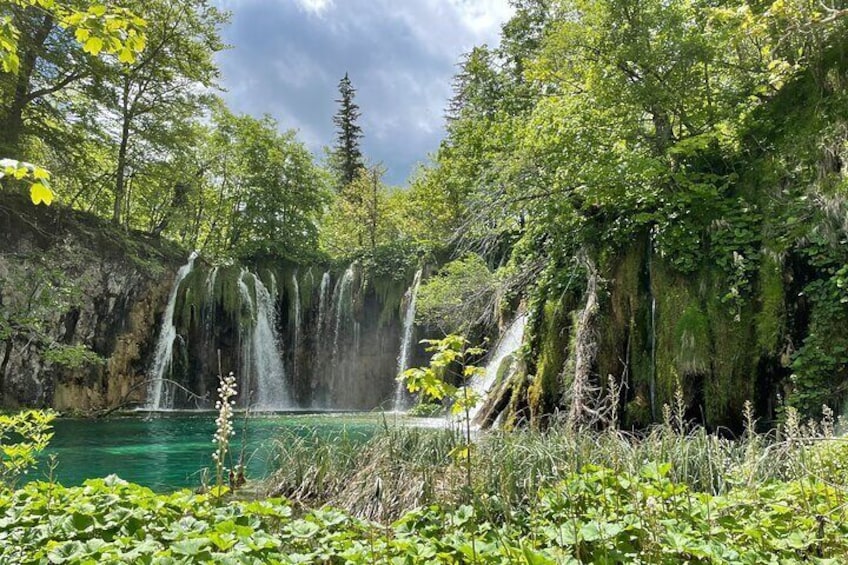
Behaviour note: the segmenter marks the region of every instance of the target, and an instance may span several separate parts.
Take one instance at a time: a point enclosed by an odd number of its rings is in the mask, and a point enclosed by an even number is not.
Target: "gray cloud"
[[[232,24],[224,31],[225,40],[234,47],[218,56],[224,76],[225,98],[233,110],[254,115],[271,114],[286,128],[299,129],[300,137],[317,155],[334,141],[332,117],[336,110],[338,79],[348,72],[355,87],[362,116],[360,123],[364,131],[363,150],[370,159],[388,166],[387,182],[401,185],[415,165],[436,149],[443,134],[443,112],[450,94],[450,82],[460,55],[480,43],[495,44],[500,26],[510,13],[507,0],[220,0],[220,4],[233,12]]]

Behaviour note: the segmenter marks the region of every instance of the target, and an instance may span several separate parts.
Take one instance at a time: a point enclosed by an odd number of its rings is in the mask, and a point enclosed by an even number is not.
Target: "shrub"
[[[30,468],[36,464],[38,455],[46,448],[53,434],[50,424],[56,415],[51,412],[28,410],[16,414],[8,415],[0,414],[0,487],[13,487],[22,474],[26,474]]]

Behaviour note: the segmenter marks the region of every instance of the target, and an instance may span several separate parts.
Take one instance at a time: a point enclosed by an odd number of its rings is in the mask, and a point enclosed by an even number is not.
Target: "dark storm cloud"
[[[357,100],[362,112],[360,123],[364,131],[363,149],[369,159],[388,166],[387,182],[401,185],[415,165],[436,149],[443,134],[443,112],[450,94],[450,82],[460,55],[475,45],[496,40],[500,24],[508,15],[507,0],[266,0],[221,0],[220,4],[233,12],[232,24],[224,32],[225,40],[234,47],[219,56],[228,103],[234,111],[255,115],[272,114],[284,128],[298,128],[300,137],[317,155],[334,141],[332,117],[336,110],[337,84],[347,71],[357,91]]]

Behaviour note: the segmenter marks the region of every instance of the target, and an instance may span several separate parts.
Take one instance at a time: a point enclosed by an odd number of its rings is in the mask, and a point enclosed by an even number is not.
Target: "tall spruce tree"
[[[358,106],[354,101],[356,91],[346,73],[339,83],[340,99],[335,100],[340,106],[337,114],[332,118],[337,130],[336,144],[333,151],[333,167],[337,176],[337,190],[340,192],[358,177],[360,171],[364,168],[363,157],[359,145],[359,141],[363,136],[361,127],[356,123],[361,114]]]

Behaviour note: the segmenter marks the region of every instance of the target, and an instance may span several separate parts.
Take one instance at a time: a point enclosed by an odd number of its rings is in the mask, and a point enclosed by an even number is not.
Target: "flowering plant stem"
[[[216,421],[217,428],[212,442],[217,445],[217,449],[212,456],[216,466],[216,495],[220,496],[224,490],[224,463],[228,452],[230,439],[235,433],[232,422],[234,402],[233,397],[237,396],[237,387],[235,375],[231,372],[225,377],[219,373],[219,386],[217,390],[219,399],[216,403],[218,414]]]

